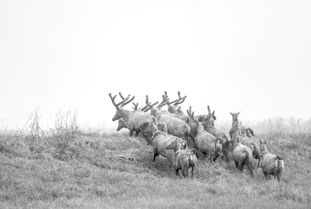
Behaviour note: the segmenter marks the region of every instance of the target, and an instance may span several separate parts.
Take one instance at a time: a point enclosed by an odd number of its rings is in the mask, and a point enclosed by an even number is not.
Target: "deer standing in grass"
[[[219,139],[218,139],[214,136],[206,131],[204,128],[203,124],[196,119],[195,120],[194,113],[191,109],[191,105],[187,111],[187,112],[189,116],[197,125],[197,133],[194,139],[195,148],[202,153],[208,155],[211,162],[215,162],[222,152],[222,144],[221,144]]]
[[[245,165],[248,169],[250,173],[251,177],[254,177],[254,173],[253,173],[256,167],[256,164],[258,164],[253,156],[253,152],[252,151],[249,147],[242,144],[237,137],[237,141],[228,140],[223,144],[223,148],[224,152],[227,156],[226,155],[228,162],[232,159],[235,163],[236,168],[243,172],[244,167]]]
[[[247,128],[243,126],[242,125],[238,118],[240,112],[234,113],[231,112],[232,120],[232,126],[229,132],[229,133],[231,140],[236,141],[237,139],[237,137],[241,136],[245,137],[246,136],[250,138],[252,136],[254,136],[254,132],[251,128]]]
[[[132,111],[123,109],[123,107],[129,103],[134,100],[134,95],[131,99],[129,94],[126,98],[123,97],[121,93],[119,93],[120,97],[122,98],[122,102],[116,103],[115,100],[117,95],[113,96],[109,92],[109,96],[113,104],[116,108],[116,112],[112,120],[113,121],[123,118],[127,125],[127,127],[130,131],[131,136],[132,135],[134,131],[139,132],[140,126],[142,123],[147,122],[152,122],[154,119],[154,117],[145,111],[149,110],[145,108],[141,108],[144,110],[136,110]],[[151,106],[156,104],[150,104]]]
[[[175,117],[170,114],[170,113],[161,111],[161,107],[165,106],[166,105],[168,101],[167,99],[163,97],[163,99],[161,103],[155,107],[150,104],[148,94],[146,97],[146,103],[149,107],[151,110],[151,115],[153,115],[157,120],[166,125],[168,134],[182,138],[186,140],[188,140],[188,138],[190,134],[190,128],[188,124],[182,120]]]
[[[183,120],[186,116],[187,118],[187,115],[183,113],[180,106],[178,108],[178,105],[182,104],[185,100],[187,96],[181,97],[180,91],[178,91],[178,99],[174,100],[175,101],[169,102],[167,103],[168,107],[168,111],[173,115],[178,118],[179,118]],[[163,96],[168,99],[168,96],[166,91],[165,91]]]
[[[284,169],[284,163],[283,159],[279,156],[274,154],[271,154],[268,150],[266,146],[266,141],[260,141],[260,152],[261,150],[260,160],[258,166],[259,167],[261,167],[264,175],[268,180],[272,176],[275,178],[273,179],[277,178],[278,182],[280,182],[281,176]]]

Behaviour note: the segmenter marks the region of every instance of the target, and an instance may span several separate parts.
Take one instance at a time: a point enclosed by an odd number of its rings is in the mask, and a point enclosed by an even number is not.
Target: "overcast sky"
[[[115,95],[118,91],[136,96],[136,102],[143,103],[145,95],[149,93],[151,101],[159,100],[163,91],[167,90],[170,97],[175,100],[178,90],[188,97],[182,109],[192,105],[195,113],[205,113],[207,103],[215,110],[219,120],[231,120],[230,111],[242,111],[241,118],[250,121],[254,121],[277,116],[288,117],[310,118],[311,109],[311,0],[283,0],[238,1],[226,0],[175,0],[138,1],[100,0],[96,1],[60,0],[47,1],[39,0],[11,0],[0,2],[0,119],[12,126],[23,126],[31,112],[39,105],[43,123],[49,123],[57,111],[71,109],[77,112],[80,123],[88,126],[115,127],[111,120],[116,111],[108,96],[109,91]]]

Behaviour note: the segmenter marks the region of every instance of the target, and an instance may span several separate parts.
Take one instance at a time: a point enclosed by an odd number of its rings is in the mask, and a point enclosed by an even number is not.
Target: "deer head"
[[[212,117],[207,117],[206,119],[202,121],[204,126],[205,131],[206,130],[210,130],[210,129],[215,127],[214,122],[214,118]]]
[[[130,96],[131,96],[130,94],[125,98],[123,97],[121,93],[119,93],[119,94],[122,99],[122,101],[118,103],[115,102],[115,99],[117,95],[113,96],[111,95],[113,94],[109,93],[109,97],[110,97],[113,104],[115,106],[117,111],[116,112],[113,118],[112,117],[112,121],[118,120],[119,119],[123,117],[124,113],[122,108],[129,103],[134,100],[135,96],[134,95],[131,99]]]
[[[175,100],[171,102],[167,102],[168,107],[168,111],[171,113],[178,113],[178,110],[176,109],[178,106],[180,104],[184,102],[187,96],[181,97],[180,92],[179,90],[178,92],[178,99]],[[168,100],[169,100],[167,94],[167,93],[165,90],[164,96],[161,96],[167,99]]]
[[[118,124],[117,131],[121,130],[122,128],[126,128],[127,126],[127,122],[122,118],[118,120]]]
[[[235,113],[230,112],[230,113],[232,117],[232,122],[235,123],[233,122],[238,122],[238,120],[239,122],[238,117],[240,113],[240,111]]]

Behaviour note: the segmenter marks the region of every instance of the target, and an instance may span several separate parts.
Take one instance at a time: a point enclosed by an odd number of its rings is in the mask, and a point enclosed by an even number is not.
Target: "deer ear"
[[[234,114],[231,112],[230,113],[233,117]]]
[[[240,111],[236,114],[239,115],[241,111]]]
[[[215,111],[215,109],[212,114],[214,120],[216,120]]]
[[[210,108],[209,104],[208,106],[207,104],[208,113],[210,114],[211,113]]]

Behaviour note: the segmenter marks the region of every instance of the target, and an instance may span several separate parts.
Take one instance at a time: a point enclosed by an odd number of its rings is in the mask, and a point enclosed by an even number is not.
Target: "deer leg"
[[[216,160],[219,156],[219,153],[216,153],[216,155],[213,160],[214,164]]]
[[[268,173],[264,171],[263,172],[263,173],[267,180],[269,179]]]
[[[242,173],[245,165],[245,162],[242,162],[240,165],[239,169]]]
[[[235,162],[235,165],[237,169],[239,168],[239,164],[236,160]]]
[[[197,166],[193,166],[192,169],[192,178],[194,175],[195,167]]]
[[[251,177],[253,178],[254,176],[253,170],[250,164],[251,163],[247,163],[247,167],[250,172]]]
[[[277,174],[277,179],[279,183],[281,178],[282,172],[279,171]]]
[[[188,170],[187,169],[183,169],[182,172],[183,172],[183,176],[185,179],[188,175]]]
[[[158,155],[158,153],[157,148],[154,148],[154,152],[153,161],[155,161],[155,160]]]

